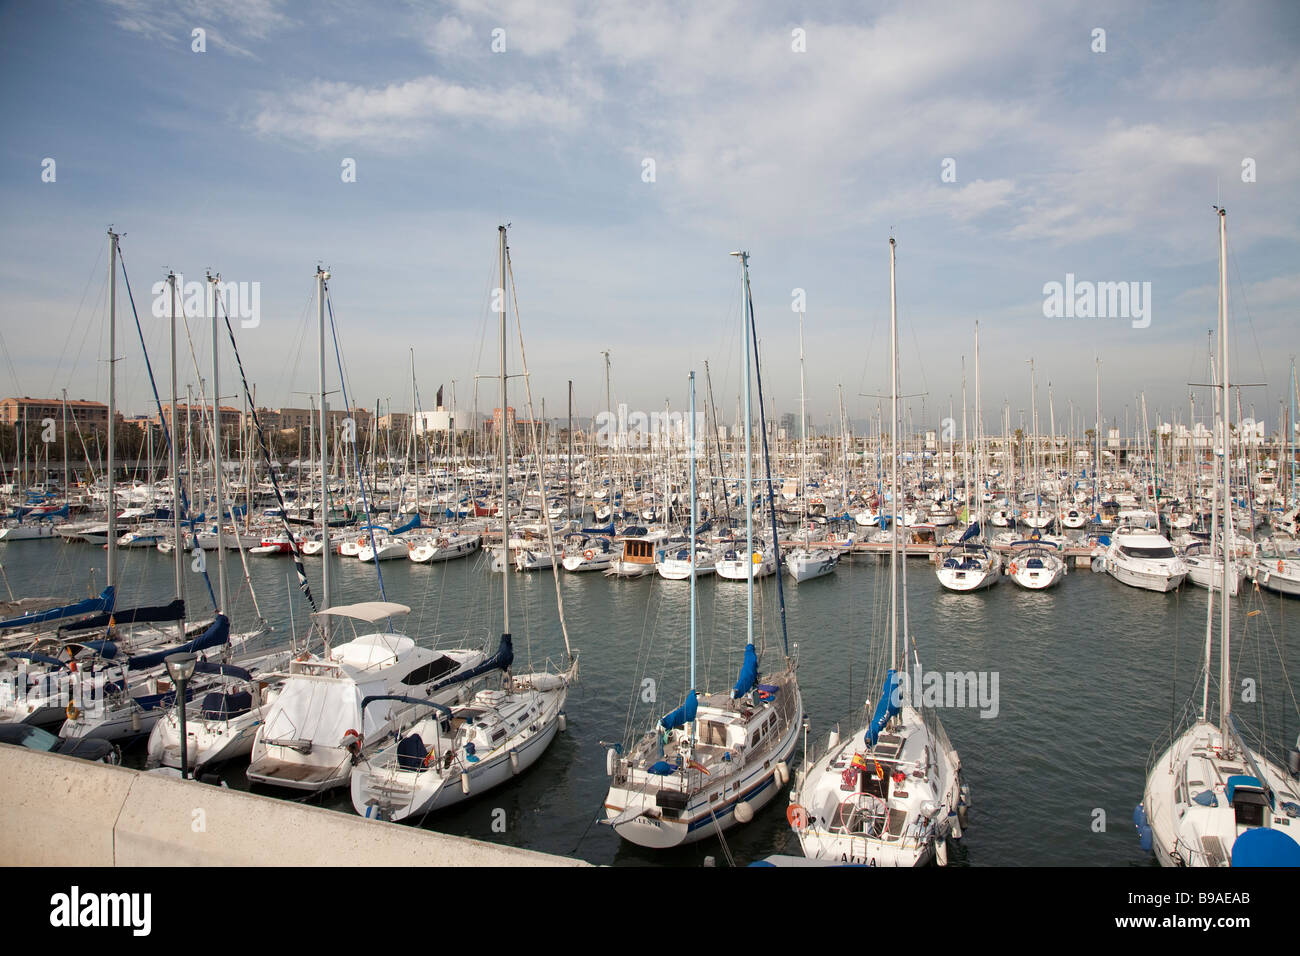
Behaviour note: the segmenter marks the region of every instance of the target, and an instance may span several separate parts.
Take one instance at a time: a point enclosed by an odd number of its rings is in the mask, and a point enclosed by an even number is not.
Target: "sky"
[[[1275,429],[1300,339],[1300,4],[1268,3],[681,3],[563,0],[454,0],[450,3],[90,0],[0,4],[0,394],[107,399],[107,227],[117,230],[146,346],[166,401],[169,324],[153,290],[170,269],[198,283],[207,269],[258,293],[258,315],[235,324],[237,341],[260,406],[304,406],[318,382],[314,271],[327,267],[351,404],[409,410],[412,350],[423,409],[442,385],[461,409],[497,405],[497,226],[507,222],[519,326],[512,329],[511,373],[519,373],[521,330],[536,415],[564,416],[569,379],[580,417],[605,409],[605,351],[609,352],[614,404],[649,411],[686,406],[688,372],[708,373],[723,422],[735,418],[743,366],[738,249],[748,250],[767,411],[798,411],[800,395],[799,301],[803,300],[807,411],[816,428],[837,429],[838,409],[865,428],[889,391],[889,243],[895,237],[901,386],[911,424],[935,426],[975,397],[975,328],[979,324],[981,402],[987,431],[1030,420],[1032,358],[1044,429],[1052,406],[1058,432],[1092,426],[1099,358],[1102,418],[1117,421],[1189,420],[1189,383],[1208,382],[1209,331],[1217,324],[1218,204],[1227,209],[1231,380],[1241,383],[1242,414]],[[1135,283],[1146,314],[1082,317],[1046,315],[1049,283]],[[120,407],[130,413],[152,410],[142,350],[120,282],[117,361]],[[181,343],[180,387],[210,376],[211,323],[190,312],[192,343]],[[222,400],[238,404],[231,354],[222,344]],[[522,379],[512,379],[510,405],[527,409]]]

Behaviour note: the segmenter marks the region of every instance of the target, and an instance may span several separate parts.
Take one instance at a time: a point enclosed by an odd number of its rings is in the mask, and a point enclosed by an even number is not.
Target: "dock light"
[[[164,660],[168,673],[177,687],[176,700],[179,716],[181,778],[187,780],[187,742],[185,700],[185,686],[194,674],[198,657],[193,653],[178,653],[167,656]]]

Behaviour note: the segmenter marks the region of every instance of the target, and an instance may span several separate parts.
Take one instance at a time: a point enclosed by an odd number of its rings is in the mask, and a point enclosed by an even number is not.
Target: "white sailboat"
[[[1249,746],[1232,711],[1233,683],[1231,669],[1231,593],[1227,585],[1225,565],[1223,585],[1208,594],[1204,680],[1199,717],[1192,726],[1176,738],[1149,769],[1142,803],[1135,809],[1134,818],[1142,848],[1153,851],[1158,861],[1164,866],[1300,866],[1300,746],[1292,752],[1290,769],[1285,769]],[[1230,536],[1232,527],[1231,464],[1228,429],[1228,391],[1225,211],[1219,208],[1220,242],[1220,317],[1223,463],[1222,480],[1224,537]],[[1218,724],[1209,720],[1209,686],[1215,595],[1220,597],[1220,696]]]
[[[483,690],[459,706],[446,706],[435,700],[423,701],[407,695],[368,695],[361,703],[362,712],[399,703],[427,711],[398,733],[390,746],[360,762],[351,776],[351,793],[354,810],[368,818],[399,821],[450,806],[503,784],[535,763],[565,724],[564,710],[568,689],[577,680],[578,658],[569,650],[566,630],[567,668],[561,673],[538,672],[512,677],[513,650],[510,629],[509,574],[503,575],[503,630],[499,652],[478,671],[502,670],[502,686]],[[501,408],[508,407],[506,363],[506,302],[501,303]],[[506,484],[510,457],[509,428],[501,428],[502,484]],[[506,287],[507,259],[506,228],[499,227],[502,289]],[[508,538],[510,499],[507,493],[502,500],[502,540]]]
[[[317,792],[347,784],[355,761],[371,751],[380,749],[413,706],[396,698],[362,712],[365,697],[415,695],[445,705],[468,693],[464,682],[472,678],[487,656],[480,650],[437,651],[417,646],[413,639],[392,629],[392,619],[410,613],[407,606],[383,600],[331,607],[331,554],[322,555],[322,591],[324,607],[315,617],[326,652],[318,656],[302,652],[290,662],[283,689],[272,705],[254,740],[247,776],[249,781]],[[327,272],[319,268],[316,272],[319,332],[319,383],[321,435],[328,435],[325,364],[325,303]],[[327,535],[330,510],[328,444],[321,441],[320,514],[323,535]],[[336,618],[338,623],[352,622],[354,640],[334,645],[331,635]],[[388,631],[375,629],[357,635],[357,622],[373,626],[388,621]]]
[[[787,651],[783,669],[761,676],[754,640],[754,573],[748,576],[747,642],[739,678],[730,693],[697,693],[695,677],[695,574],[691,573],[691,686],[682,705],[664,717],[624,753],[621,745],[608,749],[606,767],[612,782],[604,802],[605,820],[622,839],[651,849],[664,849],[692,843],[753,819],[755,813],[775,798],[789,780],[789,761],[797,744],[803,704],[795,672],[798,660]],[[746,350],[744,371],[747,553],[754,553],[750,383],[751,306],[746,253],[740,251]],[[695,484],[694,372],[691,376],[691,496],[690,563],[694,566],[698,500]]]
[[[806,535],[802,543],[784,555],[783,563],[791,578],[798,583],[831,574],[837,568],[841,555],[840,549],[813,546]],[[800,371],[801,393],[800,496],[802,504],[805,532],[809,532],[808,515],[808,493],[806,467],[807,457],[807,416],[805,408],[805,383],[803,325],[803,312],[800,310]]]
[[[969,799],[961,780],[961,764],[934,710],[921,711],[910,698],[907,648],[911,641],[904,612],[900,672],[899,621],[900,601],[906,603],[905,564],[901,558],[898,525],[893,521],[890,558],[891,604],[890,633],[890,664],[878,703],[868,724],[841,741],[838,732],[831,734],[826,753],[797,774],[787,814],[805,855],[822,861],[880,866],[919,866],[936,859],[946,862],[946,839],[949,834],[960,835],[960,812]],[[893,416],[890,426],[893,498],[899,497],[897,324],[894,277],[894,241],[891,236],[891,393]],[[903,594],[899,594],[900,564],[903,576]]]

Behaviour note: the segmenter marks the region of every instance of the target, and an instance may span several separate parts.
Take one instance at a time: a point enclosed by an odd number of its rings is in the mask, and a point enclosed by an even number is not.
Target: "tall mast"
[[[690,446],[688,450],[688,456],[690,467],[690,491],[691,501],[690,524],[690,633],[691,643],[690,686],[693,691],[696,686],[696,669],[695,652],[696,630],[696,589],[697,585],[696,562],[696,546],[698,498],[696,493],[695,414],[695,374],[693,370],[689,376],[690,388]],[[692,722],[692,743],[694,735],[694,722]]]
[[[572,414],[573,404],[573,389],[572,380],[568,380],[568,426],[567,430],[568,442],[566,465],[566,505],[567,519],[572,522],[572,493],[573,425],[573,418]]]
[[[228,613],[225,571],[225,554],[223,536],[223,524],[225,513],[222,484],[223,473],[219,386],[219,346],[217,305],[219,276],[208,273],[207,278],[210,294],[212,325],[212,378],[214,490],[216,517],[216,542],[218,563],[219,603],[220,613]]]
[[[1208,694],[1209,690],[1214,612],[1214,598],[1215,588],[1211,587],[1208,594],[1205,645],[1205,670],[1202,695],[1201,720],[1208,718]],[[1219,516],[1218,497],[1217,492],[1212,497],[1210,551],[1211,561],[1215,560],[1215,544],[1217,538],[1220,550],[1226,562],[1227,555],[1224,540],[1219,531]],[[1209,365],[1210,382],[1214,389],[1214,419],[1211,423],[1217,428],[1217,421],[1222,415],[1221,405],[1217,389],[1217,370],[1213,350],[1211,349]],[[1195,487],[1192,494],[1195,502]],[[1211,440],[1213,450],[1213,436]]]
[[[177,397],[176,322],[176,304],[177,300],[176,277],[174,272],[169,272],[167,280],[170,290],[171,321],[170,332],[171,364],[170,446],[169,463],[172,478],[173,498],[172,508],[174,540],[174,562],[175,594],[178,599],[184,597],[182,570],[182,557],[185,549],[182,537],[180,509],[182,498],[179,466]],[[184,620],[178,622],[179,638],[183,640]]]
[[[500,315],[500,358],[502,494],[503,627],[504,634],[510,634],[509,609],[509,584],[510,570],[508,564],[509,548],[509,481],[508,472],[509,450],[509,426],[507,396],[506,354],[507,334],[506,326],[507,308],[506,257],[507,253],[506,226],[502,224],[499,228],[501,280]]]
[[[116,582],[116,517],[115,494],[116,390],[115,321],[116,287],[116,267],[119,237],[110,227],[108,233],[110,241],[109,286],[109,400],[107,431],[107,539],[106,584],[112,588]]]
[[[895,239],[891,236],[889,240],[890,254],[890,307],[891,409],[890,439],[891,445],[891,511],[890,515],[891,537],[890,570],[891,604],[890,633],[891,637],[890,670],[897,670],[898,645],[897,610],[899,533],[898,529],[899,505],[898,444],[898,411],[896,290],[895,279]]]
[[[67,391],[65,387],[62,391],[63,404],[62,411],[63,426],[62,430],[63,460],[63,478],[61,483],[66,505],[70,504],[70,491],[68,482],[69,474],[68,468],[67,429]]]
[[[983,485],[984,481],[984,454],[982,420],[982,401],[979,356],[979,324],[976,320],[975,328],[975,406],[973,419],[975,430],[977,451],[976,480],[978,493],[977,502],[979,519],[981,524],[981,532],[983,532],[984,506]]]
[[[745,466],[745,494],[747,551],[745,559],[747,568],[747,645],[753,645],[754,542],[753,535],[751,402],[750,388],[751,341],[748,325],[749,305],[748,254],[745,250],[731,253],[740,258],[742,265],[742,332],[745,342],[743,384]]]
[[[417,414],[415,368],[414,352],[413,347],[410,351],[411,355],[412,409],[410,430],[414,472],[415,511],[418,520],[420,516],[419,450],[419,444],[416,438],[415,429]],[[390,440],[392,419],[390,413]]]
[[[804,313],[802,308],[799,313],[800,373],[800,386],[801,390],[800,411],[801,434],[800,447],[800,485],[799,492],[803,506],[803,518],[806,526],[808,520],[807,503],[806,471],[805,466],[807,441],[806,418],[805,369],[803,326]]]
[[[1222,585],[1221,622],[1222,647],[1220,653],[1220,727],[1226,745],[1231,708],[1230,667],[1230,601],[1228,578],[1232,549],[1231,483],[1231,460],[1232,452],[1228,424],[1229,414],[1229,377],[1227,320],[1226,229],[1226,210],[1218,208],[1220,239],[1219,314],[1220,360],[1223,401],[1223,430],[1224,452],[1223,460],[1224,504],[1223,514],[1224,542]]]
[[[321,458],[320,493],[320,507],[323,542],[322,557],[322,608],[327,609],[332,606],[330,580],[331,553],[329,527],[329,467],[325,356],[325,305],[326,283],[330,274],[318,265],[316,274],[318,309],[318,351],[319,355],[318,386],[320,403],[319,414],[319,429]],[[319,618],[324,643],[328,648],[331,618],[328,614]]]

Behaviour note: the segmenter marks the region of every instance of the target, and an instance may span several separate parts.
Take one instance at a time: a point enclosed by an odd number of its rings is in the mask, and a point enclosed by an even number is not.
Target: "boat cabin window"
[[[1128,557],[1153,559],[1162,558],[1172,558],[1176,555],[1171,547],[1144,547],[1122,546],[1118,549]]]
[[[400,680],[409,687],[435,680],[455,671],[459,665],[455,660],[445,655],[443,655],[433,661],[415,669]]]
[[[1265,810],[1268,805],[1267,799],[1261,791],[1238,788],[1234,792],[1232,802],[1235,814],[1235,819],[1238,826],[1256,827],[1265,825]]]
[[[727,747],[727,741],[726,726],[717,722],[705,721],[698,724],[698,739],[701,744],[710,746]]]

